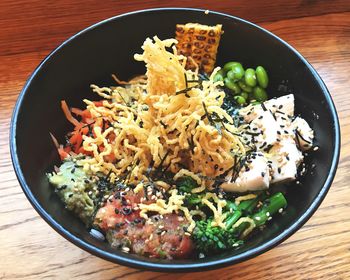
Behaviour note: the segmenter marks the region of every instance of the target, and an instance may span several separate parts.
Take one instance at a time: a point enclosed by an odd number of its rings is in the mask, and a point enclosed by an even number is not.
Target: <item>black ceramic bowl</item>
[[[16,174],[26,196],[44,220],[63,236],[81,248],[93,254],[113,262],[138,268],[165,271],[192,271],[216,268],[240,262],[269,250],[290,236],[308,220],[321,203],[330,187],[335,174],[339,155],[340,139],[339,126],[336,111],[327,88],[311,65],[293,48],[271,33],[247,21],[228,15],[212,12],[207,15],[201,10],[173,8],[141,11],[118,16],[104,21],[92,26],[73,36],[57,48],[41,63],[30,77],[19,97],[13,114],[10,143],[12,159]],[[146,37],[157,35],[161,38],[173,38],[176,23],[195,22],[212,25],[221,23],[225,32],[219,47],[217,66],[231,60],[241,61],[246,66],[264,65],[268,70],[270,77],[269,95],[278,96],[293,92],[296,99],[296,111],[302,115],[315,130],[319,151],[311,155],[308,160],[316,165],[316,169],[301,180],[301,187],[293,184],[288,187],[287,199],[289,204],[285,215],[272,220],[270,225],[263,231],[247,242],[245,246],[237,250],[199,260],[181,260],[171,261],[150,259],[113,250],[108,244],[100,241],[91,236],[82,223],[68,211],[64,207],[49,185],[46,175],[59,161],[56,151],[49,135],[50,131],[63,143],[65,133],[72,128],[66,120],[60,108],[60,100],[66,100],[69,105],[76,107],[83,106],[82,98],[96,98],[88,87],[92,83],[103,85],[113,84],[110,74],[115,73],[124,80],[146,71],[143,63],[134,61],[133,54],[141,52],[141,46]]]

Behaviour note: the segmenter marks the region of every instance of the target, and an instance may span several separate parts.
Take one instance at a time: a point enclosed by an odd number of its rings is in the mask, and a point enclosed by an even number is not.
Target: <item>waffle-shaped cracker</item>
[[[179,53],[187,57],[192,57],[193,61],[198,65],[200,70],[202,70],[207,73],[211,73],[214,68],[215,63],[216,59],[217,52],[222,32],[222,25],[211,26],[203,25],[196,23],[189,23],[185,24],[176,24],[176,40],[178,41],[177,48]],[[192,60],[188,58],[186,68],[191,69],[195,68],[195,65],[190,61]]]

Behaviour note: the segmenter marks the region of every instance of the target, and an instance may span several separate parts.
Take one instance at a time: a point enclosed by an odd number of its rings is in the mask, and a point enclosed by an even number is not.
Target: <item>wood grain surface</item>
[[[0,5],[0,216],[0,279],[181,279],[350,279],[350,90],[350,0],[319,1],[315,0],[266,1],[213,1],[203,0],[181,1],[131,0],[127,1],[59,0],[36,1],[32,0],[1,0]],[[14,173],[9,152],[9,126],[12,110],[17,97],[27,78],[37,65],[53,48],[73,34],[93,23],[121,13],[140,9],[177,6],[197,7],[229,13],[257,23],[278,35],[295,47],[312,63],[327,85],[335,102],[340,119],[342,135],[342,149],[338,171],[330,191],[321,206],[312,218],[293,236],[271,251],[243,263],[214,271],[188,274],[170,274],[141,271],[113,264],[88,254],[67,241],[41,219],[24,196]]]

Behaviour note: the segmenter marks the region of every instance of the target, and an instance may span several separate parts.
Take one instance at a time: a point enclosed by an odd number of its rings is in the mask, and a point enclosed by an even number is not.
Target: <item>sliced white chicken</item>
[[[264,103],[266,108],[277,115],[282,113],[286,115],[286,117],[290,116],[288,117],[294,116],[294,105],[295,107],[294,100],[295,102],[293,93],[288,95],[282,96],[278,98],[273,98],[269,100]]]
[[[288,95],[282,96],[277,98],[273,98],[269,100],[264,102],[263,105],[250,105],[244,108],[239,111],[240,116],[242,116],[246,122],[250,122],[255,119],[259,117],[265,109],[270,111],[278,118],[282,117],[286,118],[294,116],[294,97],[293,93]]]
[[[255,133],[254,139],[255,145],[256,146],[258,150],[262,150],[272,145],[274,145],[277,141],[278,135],[277,133],[280,129],[279,125],[275,119],[270,111],[263,111],[259,116],[259,117],[253,120],[252,121],[249,126],[250,126],[250,132]]]
[[[289,138],[283,139],[280,143],[276,144],[269,152],[269,163],[271,170],[270,172],[271,176],[271,183],[285,182],[288,181],[295,180],[297,175],[297,170],[300,163],[302,162],[303,158],[301,151],[299,151],[293,139],[291,137]]]
[[[261,153],[254,153],[247,161],[245,166],[240,170],[237,179],[231,183],[231,180],[233,180],[232,176],[226,177],[227,181],[221,185],[222,189],[228,192],[241,192],[254,191],[268,189],[269,185],[269,169],[268,165],[267,160]]]
[[[309,150],[313,146],[314,132],[310,127],[309,124],[302,118],[298,117],[297,116],[292,123],[292,127],[296,132],[295,139],[298,144],[300,149],[303,151]]]

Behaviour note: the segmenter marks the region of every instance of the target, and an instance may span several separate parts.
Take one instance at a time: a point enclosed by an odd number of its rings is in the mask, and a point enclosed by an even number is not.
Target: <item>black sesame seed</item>
[[[69,198],[73,196],[72,192],[71,194],[68,195]]]
[[[115,211],[115,214],[119,214],[120,213],[118,209],[116,207],[114,211]]]
[[[74,166],[71,170],[71,172],[73,175],[75,171],[75,167]]]
[[[124,207],[122,210],[123,214],[126,215],[130,215],[132,213],[132,209],[127,207]]]
[[[280,172],[281,174],[281,168],[279,166],[277,170],[279,174]]]
[[[261,176],[264,177],[265,177],[265,172],[261,172]]]
[[[276,134],[281,135],[281,132],[279,131],[276,132],[278,133]]]
[[[84,183],[89,184],[90,182],[87,178],[86,180],[85,178]]]
[[[277,108],[282,109],[283,107],[283,105],[281,105]]]
[[[215,164],[214,167],[214,169],[218,169],[218,164]]]
[[[284,133],[288,134],[289,132],[286,130],[284,130]]]
[[[57,190],[63,190],[67,188],[67,185],[63,185],[59,187],[58,186]]]

